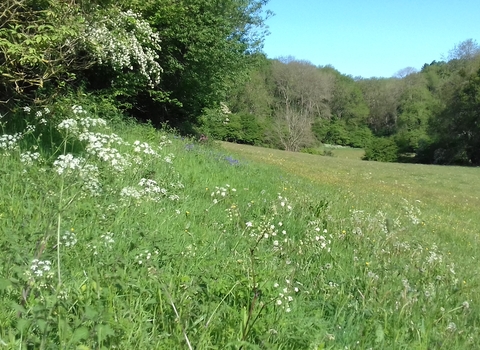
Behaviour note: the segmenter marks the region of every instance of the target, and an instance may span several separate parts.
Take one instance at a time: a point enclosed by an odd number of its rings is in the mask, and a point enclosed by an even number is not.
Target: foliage
[[[441,162],[446,163],[458,162],[475,165],[480,164],[480,117],[479,113],[480,101],[480,68],[476,74],[472,74],[466,82],[453,95],[453,97],[448,106],[436,120],[432,122],[432,127],[438,140],[442,141],[444,152],[445,154]]]
[[[329,120],[319,120],[313,124],[312,129],[317,139],[318,140],[323,143],[354,147],[359,148],[363,148],[370,144],[373,138],[373,134],[369,128],[365,125],[361,126],[353,125],[344,121],[343,119],[333,118]]]
[[[386,138],[375,138],[365,149],[365,154],[363,158],[365,160],[387,162],[393,162],[397,160],[398,156],[398,148],[396,144],[392,139]]]
[[[311,155],[282,152],[283,160],[276,157],[278,151],[247,148],[278,166],[272,167],[237,156],[228,156],[216,149],[141,125],[106,122],[93,114],[93,104],[86,108],[61,103],[46,114],[46,124],[28,124],[35,128],[54,128],[60,137],[50,147],[26,136],[32,129],[2,135],[0,191],[10,195],[0,197],[0,244],[3,253],[0,259],[0,341],[7,348],[226,348],[315,348],[436,346],[439,342],[451,349],[472,347],[478,334],[478,278],[470,267],[474,249],[462,240],[449,244],[450,225],[437,235],[437,224],[445,219],[441,208],[423,204],[430,195],[411,194],[421,202],[392,195],[391,186],[383,198],[372,190],[372,179],[388,169],[386,165],[368,178],[357,174],[368,174],[376,164],[321,158],[332,165],[314,165],[324,176],[301,180],[307,165],[314,166]],[[353,167],[365,167],[355,173],[355,180],[371,186],[326,186],[324,182],[343,178],[331,175],[344,163],[346,177]],[[8,116],[8,122],[47,111],[34,107],[19,109],[17,115]],[[292,163],[296,173],[290,175],[277,167]],[[465,222],[469,227],[479,220],[474,216]],[[286,162],[287,157],[296,157],[297,163]],[[300,158],[309,156],[309,163],[302,163]]]
[[[25,0],[5,0],[0,3],[0,83],[3,87],[0,98],[4,103],[14,97],[33,100],[36,89],[45,87],[49,82],[61,86],[74,79],[77,72],[87,68],[93,64],[92,59],[87,56],[79,56],[79,49],[83,35],[84,25],[84,18],[75,5],[71,6],[64,2],[52,0],[36,2]]]
[[[329,115],[327,102],[331,96],[331,86],[333,83],[333,77],[328,73],[322,72],[308,62],[304,62],[288,57],[281,60],[273,62],[272,69],[272,77],[275,87],[276,104],[273,119],[273,125],[274,131],[280,142],[283,149],[290,151],[297,151],[313,142],[313,136],[311,127],[316,117],[324,117]]]
[[[222,103],[220,108],[212,109],[206,109],[200,118],[201,124],[199,132],[218,140],[248,144],[261,144],[263,137],[263,127],[253,115],[249,114],[239,114],[231,113],[228,107]]]
[[[186,120],[194,122],[204,108],[214,108],[222,101],[226,101],[227,91],[244,80],[251,64],[255,63],[255,53],[259,51],[264,35],[263,22],[267,13],[262,12],[266,0],[228,0],[221,3],[211,0],[190,0],[174,1],[149,1],[139,4],[144,17],[159,34],[162,41],[163,50],[158,62],[164,71],[159,89],[168,95],[168,100],[152,101],[148,95],[141,98],[138,108],[149,114],[154,111],[159,121],[169,121],[174,125]]]

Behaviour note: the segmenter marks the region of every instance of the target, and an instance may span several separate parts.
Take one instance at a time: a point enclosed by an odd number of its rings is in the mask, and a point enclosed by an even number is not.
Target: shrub
[[[363,160],[377,161],[386,162],[395,162],[398,157],[398,148],[394,141],[390,139],[386,138],[377,138],[372,141],[369,146],[365,147],[365,154]]]

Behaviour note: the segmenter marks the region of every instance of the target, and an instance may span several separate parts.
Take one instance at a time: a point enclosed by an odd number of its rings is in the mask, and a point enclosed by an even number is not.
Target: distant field
[[[354,159],[361,160],[365,153],[363,149],[346,147],[342,148],[334,148],[326,146],[325,147],[324,145],[323,150],[329,150],[333,152],[334,157],[349,159]]]
[[[381,208],[401,205],[402,198],[421,203],[422,209],[434,232],[458,240],[468,239],[477,249],[479,243],[480,225],[480,168],[454,167],[427,165],[372,162],[361,161],[358,156],[360,149],[334,149],[335,157],[321,156],[222,142],[221,144],[224,149],[246,159],[275,165],[288,172],[308,179],[314,183],[331,186],[347,191],[361,205]],[[459,232],[461,236],[452,236]]]

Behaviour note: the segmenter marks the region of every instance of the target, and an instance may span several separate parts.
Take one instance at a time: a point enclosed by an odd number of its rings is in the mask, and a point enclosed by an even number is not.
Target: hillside
[[[77,105],[57,123],[52,120],[44,127],[59,143],[56,148],[39,141],[27,130],[18,137],[3,135],[1,167],[0,198],[0,243],[3,253],[0,259],[0,340],[4,348],[145,349],[187,348],[214,349],[279,348],[287,349],[386,348],[436,348],[461,349],[471,347],[478,335],[479,278],[473,266],[477,265],[479,219],[472,211],[478,202],[477,169],[467,169],[374,163],[226,144],[227,151],[167,132],[120,121],[99,119]]]

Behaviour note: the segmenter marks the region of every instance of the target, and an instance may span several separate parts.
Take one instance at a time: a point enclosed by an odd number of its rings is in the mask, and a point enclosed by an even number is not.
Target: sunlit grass
[[[362,162],[358,160],[318,156],[227,144],[216,148],[145,126],[115,122],[108,130],[94,129],[111,136],[95,136],[113,141],[92,145],[92,137],[87,141],[53,121],[49,127],[64,136],[56,152],[30,138],[16,148],[2,149],[0,187],[0,248],[0,344],[3,348],[76,349],[391,349],[472,348],[480,335],[479,278],[477,270],[479,219],[473,212],[478,203],[477,169],[449,168]],[[115,154],[114,147],[125,161],[122,169],[105,154]],[[27,151],[41,150],[36,160]],[[79,124],[84,115],[76,115]]]
[[[356,160],[296,153],[228,143],[222,143],[222,147],[229,151],[237,153],[246,158],[279,166],[284,170],[290,173],[307,179],[316,184],[334,186],[349,192],[360,201],[366,203],[373,207],[396,206],[404,198],[413,201],[419,201],[428,217],[429,224],[440,230],[462,233],[457,239],[464,239],[466,234],[476,245],[480,228],[480,217],[477,212],[480,205],[480,168],[434,166],[428,165],[370,162]]]

